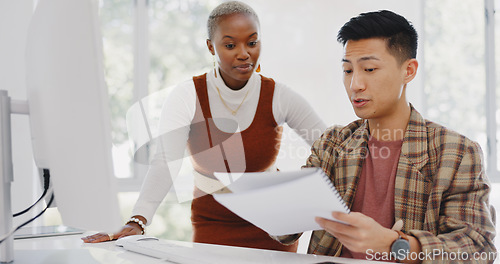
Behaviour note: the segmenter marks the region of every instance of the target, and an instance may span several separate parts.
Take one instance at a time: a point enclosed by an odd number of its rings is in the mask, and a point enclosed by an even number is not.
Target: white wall
[[[10,97],[16,100],[26,100],[25,61],[24,57],[26,41],[26,35],[33,8],[33,0],[0,0],[0,90],[7,90]],[[12,206],[14,213],[24,209],[31,205],[41,193],[39,179],[33,176],[34,165],[33,167],[29,125],[29,120],[27,116],[17,115],[12,115],[12,136],[13,140],[12,144],[14,168],[14,182],[12,186]],[[21,219],[14,219],[15,226],[21,223]]]

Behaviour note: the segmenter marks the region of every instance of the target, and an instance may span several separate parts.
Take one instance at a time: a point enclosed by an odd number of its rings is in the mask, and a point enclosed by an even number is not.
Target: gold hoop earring
[[[257,73],[260,73],[261,71],[261,65],[259,64],[256,70]]]
[[[213,56],[213,60],[214,70],[214,75],[216,79],[217,77],[217,70],[215,56]]]

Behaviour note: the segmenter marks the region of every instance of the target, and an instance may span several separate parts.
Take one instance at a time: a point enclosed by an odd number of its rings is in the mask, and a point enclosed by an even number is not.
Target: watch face
[[[399,238],[392,244],[391,248],[391,252],[392,256],[396,258],[397,260],[401,260],[405,259],[410,252],[410,246],[409,241]]]

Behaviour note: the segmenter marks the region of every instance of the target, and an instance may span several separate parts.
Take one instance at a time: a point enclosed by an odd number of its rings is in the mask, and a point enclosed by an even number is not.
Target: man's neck
[[[411,113],[411,109],[409,105],[398,111],[393,116],[368,120],[370,132],[370,135],[380,141],[393,141],[402,140],[406,131],[407,126],[410,118]]]

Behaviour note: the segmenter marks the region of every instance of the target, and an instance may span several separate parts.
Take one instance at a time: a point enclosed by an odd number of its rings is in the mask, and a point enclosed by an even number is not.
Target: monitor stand
[[[11,204],[11,185],[13,181],[12,141],[11,134],[11,114],[18,114],[29,115],[29,109],[26,101],[17,101],[10,98],[6,90],[0,90],[0,237],[5,236],[13,230],[13,216]],[[6,238],[0,245],[0,263],[8,263],[13,262],[14,258],[13,236],[11,235]]]
[[[6,235],[13,230],[13,217],[11,205],[11,184],[13,180],[12,150],[11,145],[11,101],[6,91],[0,90],[0,200],[0,238]],[[0,245],[0,263],[8,263],[14,261],[13,237],[9,235]]]

